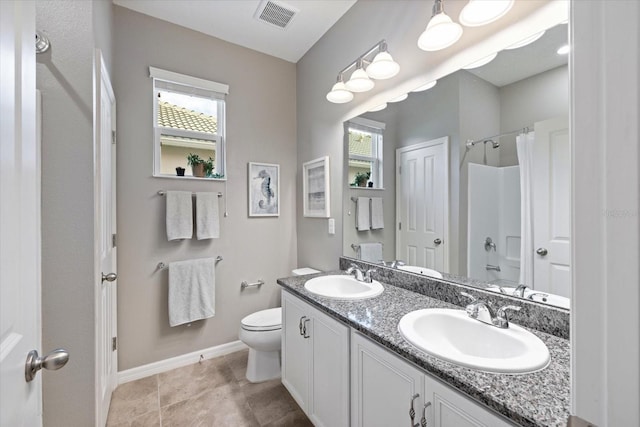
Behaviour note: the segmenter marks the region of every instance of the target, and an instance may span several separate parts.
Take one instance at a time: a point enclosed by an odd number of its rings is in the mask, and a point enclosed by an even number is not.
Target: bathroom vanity
[[[517,375],[489,373],[463,367],[428,355],[405,341],[398,330],[398,323],[405,314],[421,308],[464,308],[381,280],[385,292],[374,298],[349,301],[318,296],[305,289],[304,283],[315,275],[277,280],[283,288],[282,296],[283,316],[282,382],[316,426],[381,426],[420,425],[423,415],[428,426],[448,427],[471,426],[565,426],[569,413],[569,343],[567,339],[530,329],[548,347],[551,357],[550,365],[538,372]],[[414,410],[413,422],[410,413],[412,406]]]

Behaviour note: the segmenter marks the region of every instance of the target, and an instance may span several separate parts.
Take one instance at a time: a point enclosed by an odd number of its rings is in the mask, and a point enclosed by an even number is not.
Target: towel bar
[[[360,247],[360,245],[356,244],[351,244],[351,246],[354,251],[358,251],[358,250]]]
[[[265,282],[261,279],[260,278],[257,282],[253,283],[250,284],[245,281],[244,280],[241,284],[241,290],[244,290],[245,288],[252,287],[261,287]]]
[[[166,195],[166,191],[164,190],[160,190],[156,193],[160,196],[164,196]],[[218,197],[222,197],[223,195],[223,193],[222,192],[218,192]],[[193,195],[197,194],[195,192],[191,194]]]
[[[164,269],[168,267],[164,262],[159,262],[157,265],[157,269],[160,270]],[[223,260],[223,258],[222,256],[218,256],[215,258],[215,262],[218,263],[218,262]]]

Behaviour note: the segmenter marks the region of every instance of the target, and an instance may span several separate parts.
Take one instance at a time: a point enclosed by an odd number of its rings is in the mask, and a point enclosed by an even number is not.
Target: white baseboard
[[[208,348],[171,358],[141,366],[118,372],[118,384],[122,384],[181,367],[196,363],[200,360],[201,356],[205,359],[210,359],[228,354],[248,348],[244,343],[238,340],[228,343]]]

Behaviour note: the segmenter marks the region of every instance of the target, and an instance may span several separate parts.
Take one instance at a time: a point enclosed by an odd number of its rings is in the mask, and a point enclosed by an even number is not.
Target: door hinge
[[[399,230],[402,230],[401,223],[400,221],[398,224]]]
[[[400,165],[398,169],[398,173],[400,176],[402,172],[402,168]]]
[[[116,131],[114,130],[112,130],[112,144],[116,144]]]
[[[117,349],[117,337],[112,337],[112,351],[116,351]]]
[[[117,245],[117,236],[114,232],[114,234],[112,234],[112,246],[114,249]]]

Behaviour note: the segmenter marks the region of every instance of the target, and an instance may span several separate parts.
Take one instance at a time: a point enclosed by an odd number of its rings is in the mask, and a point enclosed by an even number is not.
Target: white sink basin
[[[543,369],[548,365],[550,358],[548,348],[538,337],[516,325],[510,324],[508,329],[501,329],[470,318],[465,311],[450,309],[423,309],[408,313],[400,320],[398,328],[403,338],[413,345],[431,355],[459,365],[490,372],[503,373],[529,373]]]
[[[426,275],[427,276],[437,278],[443,278],[442,274],[438,271],[423,267],[415,266],[405,265],[403,266],[399,266],[398,268],[402,270],[418,274]]]
[[[559,295],[551,294],[534,290],[528,288],[525,289],[524,298],[531,299],[534,301],[541,302],[563,308],[570,309],[570,299]],[[501,288],[505,291],[504,295],[513,296],[513,292],[515,291],[516,287],[503,287]],[[502,293],[499,288],[493,287],[487,287],[486,290],[498,293]],[[533,294],[532,298],[528,297]],[[545,296],[540,294],[547,294]]]
[[[356,280],[353,276],[345,275],[329,275],[314,278],[307,281],[304,286],[308,291],[317,295],[329,298],[340,299],[360,299],[371,298],[380,295],[384,289],[380,282],[374,280],[370,284]]]

